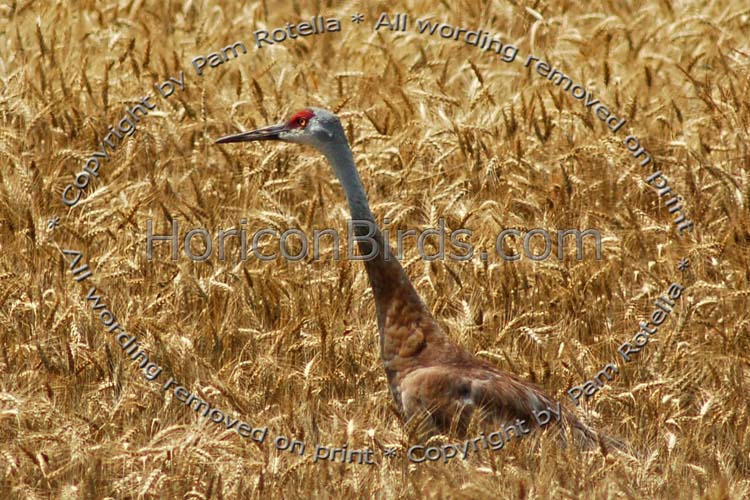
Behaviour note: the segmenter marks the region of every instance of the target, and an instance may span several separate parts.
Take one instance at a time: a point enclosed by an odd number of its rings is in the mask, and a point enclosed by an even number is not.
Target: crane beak
[[[215,141],[216,144],[220,144],[255,141],[268,140],[280,140],[280,133],[286,131],[287,127],[285,123],[278,124],[269,126],[255,130],[227,136],[221,138]]]

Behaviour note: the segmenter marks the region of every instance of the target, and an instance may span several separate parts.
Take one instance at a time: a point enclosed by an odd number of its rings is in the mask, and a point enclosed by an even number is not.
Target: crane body
[[[295,113],[288,121],[253,131],[227,136],[217,140],[218,144],[265,140],[273,140],[310,145],[322,153],[330,163],[346,195],[360,252],[369,257],[363,260],[375,301],[381,357],[391,393],[403,420],[420,417],[432,432],[465,434],[473,418],[500,425],[517,421],[534,422],[535,412],[549,411],[563,427],[572,428],[581,440],[590,444],[602,442],[597,433],[587,427],[571,412],[548,396],[539,386],[498,368],[493,364],[470,353],[450,339],[435,319],[415,289],[397,258],[385,248],[388,243],[378,229],[343,129],[337,115],[319,108],[308,108]]]

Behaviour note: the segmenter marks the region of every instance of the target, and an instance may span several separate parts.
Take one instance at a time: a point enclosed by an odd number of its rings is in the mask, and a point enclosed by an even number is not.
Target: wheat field
[[[2,498],[750,498],[750,416],[748,411],[750,328],[750,178],[750,8],[742,1],[448,2],[246,2],[121,0],[100,2],[9,2],[1,6],[0,98],[0,470]],[[244,261],[237,245],[198,263],[182,251],[172,261],[168,243],[155,244],[152,260],[147,257],[147,223],[163,236],[177,220],[181,238],[190,228],[260,230],[346,228],[348,210],[341,187],[323,157],[309,148],[282,144],[214,145],[219,136],[275,123],[304,106],[328,107],[341,117],[376,218],[392,230],[435,228],[442,217],[448,229],[469,228],[474,246],[491,250],[501,230],[596,228],[602,234],[602,259],[453,261],[420,259],[412,239],[405,239],[404,268],[435,316],[451,337],[474,353],[539,384],[591,425],[627,442],[630,452],[580,451],[536,431],[498,451],[485,450],[448,461],[412,462],[413,428],[399,420],[381,365],[373,299],[361,261],[333,260],[333,245],[323,246],[321,259]],[[560,70],[628,122],[615,134],[583,102],[523,64],[530,53]],[[686,287],[668,318],[633,361],[624,364],[616,349],[633,336],[671,282]],[[109,154],[72,207],[61,201],[107,135],[146,95],[151,97],[132,134],[111,134]],[[418,32],[417,18],[490,33],[519,51],[513,61],[458,40]],[[254,32],[306,21],[316,14],[340,20],[340,30],[256,46]],[[268,432],[261,443],[192,410],[164,385],[170,378],[226,416]],[[644,178],[659,169],[695,225],[691,232],[679,235],[663,200]],[[577,408],[565,393],[619,358],[619,373]],[[137,339],[153,370],[139,369],[105,326],[114,320]],[[318,445],[372,451],[372,465],[315,459]],[[407,30],[373,29],[381,12],[407,14]],[[626,134],[637,136],[654,160],[644,168],[623,143]],[[274,445],[278,435],[306,443],[302,455]],[[165,99],[154,86],[172,78],[181,81]],[[438,435],[425,445],[439,447],[458,438]],[[247,51],[215,56],[239,40]],[[206,61],[200,76],[191,61],[201,55]],[[94,310],[91,288],[106,306]],[[77,282],[85,263],[93,274]],[[193,239],[194,254],[206,249]]]

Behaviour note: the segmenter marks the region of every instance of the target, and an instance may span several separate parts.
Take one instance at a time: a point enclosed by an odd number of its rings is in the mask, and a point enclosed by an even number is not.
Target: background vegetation
[[[740,498],[750,491],[750,446],[748,409],[750,186],[749,176],[750,10],[743,1],[445,2],[242,2],[102,2],[9,2],[0,7],[0,165],[0,472],[3,498],[123,498],[351,497]],[[442,216],[450,229],[469,227],[476,246],[490,250],[502,228],[598,228],[604,236],[604,259],[501,262],[428,262],[418,259],[411,240],[403,263],[423,298],[454,339],[506,369],[536,381],[566,404],[565,392],[616,359],[616,349],[652,311],[654,299],[673,281],[689,286],[677,308],[645,351],[578,412],[586,421],[629,442],[634,455],[580,453],[534,435],[501,451],[443,463],[412,465],[405,458],[410,431],[396,416],[379,359],[374,308],[361,262],[332,262],[330,246],[321,261],[240,262],[236,248],[223,261],[171,261],[164,244],[150,263],[145,256],[146,219],[164,234],[175,217],[183,228],[246,228],[250,234],[261,227],[345,230],[346,205],[339,185],[322,157],[309,149],[282,145],[213,146],[220,135],[272,123],[309,104],[331,108],[343,119],[374,211],[391,229],[435,227]],[[529,52],[550,61],[628,120],[626,128],[639,136],[686,205],[697,229],[690,237],[678,238],[669,217],[617,136],[565,92],[521,66]],[[157,106],[106,164],[85,202],[66,210],[59,196],[125,109],[179,71],[186,71],[186,92],[152,100]],[[156,382],[148,382],[114,344],[83,297],[94,283],[125,327],[165,371]],[[413,20],[426,16],[468,29],[483,28],[520,47],[519,60],[510,64],[468,45],[416,35]],[[212,405],[270,431],[266,444],[254,444],[197,416],[159,387],[171,375]],[[270,440],[279,433],[315,444],[375,449],[375,466],[325,463],[275,450]],[[318,15],[339,17],[343,31],[293,40],[256,51],[251,32]],[[217,51],[240,39],[249,53],[197,77],[189,66],[192,57]],[[81,249],[96,274],[84,285],[73,282],[62,248]],[[407,33],[371,30],[381,11],[409,13]],[[383,459],[383,446],[398,447],[397,458]],[[675,265],[683,256],[691,260],[684,274]],[[60,216],[60,228],[46,228],[52,216]],[[350,22],[356,11],[365,15],[365,24]]]

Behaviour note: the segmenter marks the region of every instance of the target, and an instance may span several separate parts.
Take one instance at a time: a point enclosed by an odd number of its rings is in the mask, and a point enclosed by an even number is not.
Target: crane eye
[[[301,117],[297,119],[297,125],[303,128],[305,127],[307,123],[307,119]]]

